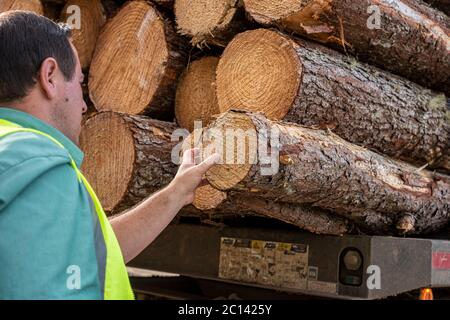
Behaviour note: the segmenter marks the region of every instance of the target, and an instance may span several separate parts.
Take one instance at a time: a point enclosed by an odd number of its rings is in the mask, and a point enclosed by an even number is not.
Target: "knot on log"
[[[400,234],[405,234],[414,230],[416,220],[414,216],[410,214],[404,214],[398,221],[396,227]]]

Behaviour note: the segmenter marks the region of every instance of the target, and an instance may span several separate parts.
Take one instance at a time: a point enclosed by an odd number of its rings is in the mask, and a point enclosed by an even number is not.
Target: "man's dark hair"
[[[66,81],[72,80],[75,74],[76,62],[76,58],[73,50],[70,44],[70,28],[62,24],[57,24],[49,19],[31,12],[25,11],[11,11],[0,14],[0,102],[9,102],[18,100],[25,97],[35,85],[42,62],[49,57],[55,58],[63,74]]]

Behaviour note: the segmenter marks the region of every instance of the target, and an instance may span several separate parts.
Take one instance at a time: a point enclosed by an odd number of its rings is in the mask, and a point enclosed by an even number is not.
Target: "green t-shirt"
[[[0,108],[0,118],[17,124],[23,127],[35,129],[50,135],[64,145],[64,150],[46,137],[32,133],[14,133],[0,138],[0,299],[102,299],[106,250],[97,217],[91,210],[92,203],[87,192],[77,179],[76,173],[70,165],[70,155],[80,167],[84,155],[76,145],[59,131],[29,114],[8,108]]]

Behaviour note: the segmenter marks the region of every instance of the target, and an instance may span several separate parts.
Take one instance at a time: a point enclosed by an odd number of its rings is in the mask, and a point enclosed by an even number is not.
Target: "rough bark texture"
[[[123,200],[118,206],[116,210],[122,210],[130,207],[144,199],[153,193],[168,185],[175,175],[178,167],[172,163],[171,156],[171,151],[176,143],[170,141],[171,134],[176,127],[174,124],[148,119],[143,120],[134,116],[124,116],[125,121],[129,122],[130,128],[134,134],[136,154],[136,162],[134,166],[133,180],[129,183],[128,193]]]
[[[450,16],[450,1],[448,0],[426,0],[424,1],[428,3],[432,6],[440,10],[446,14],[448,16]]]
[[[208,171],[206,177],[213,187],[222,190],[245,192],[258,197],[296,204],[307,204],[313,207],[319,207],[339,214],[376,233],[395,233],[400,229],[404,233],[402,226],[406,215],[414,221],[414,226],[405,231],[416,234],[432,232],[441,229],[450,221],[450,177],[420,170],[403,162],[395,161],[363,148],[353,145],[325,130],[312,129],[292,124],[274,122],[266,119],[263,115],[244,112],[227,112],[209,126],[220,131],[231,127],[235,129],[232,124],[243,119],[250,121],[262,136],[279,131],[279,146],[272,145],[271,153],[279,149],[279,171],[271,175],[262,175],[260,171],[262,165],[259,161],[249,165],[243,172],[239,164],[233,167],[241,171],[233,185],[228,183],[232,164],[218,165]]]
[[[233,71],[242,67],[238,66],[239,57],[252,50],[251,43],[248,38],[265,39],[276,34],[285,39],[283,48],[291,48],[300,61],[298,71],[299,87],[292,102],[288,100],[289,110],[282,120],[310,126],[326,127],[348,141],[383,153],[389,156],[410,162],[418,166],[422,166],[428,163],[430,167],[437,168],[450,172],[450,116],[449,101],[445,95],[436,93],[370,65],[360,63],[351,57],[347,57],[320,45],[298,39],[291,38],[274,31],[260,29],[239,34],[230,44],[225,51],[219,64],[217,74],[217,91],[219,106],[221,112],[234,108],[256,111],[265,103],[259,96],[248,98],[252,82],[241,83],[242,89],[231,91],[234,85],[230,80],[239,81],[240,76]],[[268,74],[263,77],[255,78],[266,67],[249,61],[250,67],[244,68],[247,73],[259,81],[272,81],[273,75]],[[243,42],[251,44],[240,47]]]
[[[247,9],[256,20],[266,24],[278,26],[330,45],[334,48],[356,55],[359,59],[373,64],[414,81],[422,85],[450,94],[450,18],[438,11],[418,1],[410,0],[312,0],[302,1],[305,5],[294,12],[286,11],[286,16],[276,20],[272,17],[256,10]],[[273,6],[279,6],[277,2],[273,0]],[[244,2],[252,2],[255,0],[248,0]]]
[[[197,209],[191,205],[183,209],[180,213],[183,216],[198,216],[211,219],[216,219],[222,217],[251,216],[256,216],[273,218],[296,226],[307,231],[318,234],[342,235],[354,231],[354,226],[348,219],[341,217],[326,210],[305,205],[295,205],[287,203],[279,203],[247,194],[243,194],[236,192],[228,192],[226,199],[215,208],[207,210],[201,210]]]
[[[450,115],[449,102],[445,95],[435,93],[386,73],[380,72],[371,66],[359,64],[355,61],[336,55],[330,50],[323,51],[319,46],[313,46],[302,40],[296,48],[303,65],[303,74],[301,90],[290,111],[283,120],[308,125],[326,126],[343,138],[357,144],[412,163],[421,166],[427,163],[434,167],[450,172]]]

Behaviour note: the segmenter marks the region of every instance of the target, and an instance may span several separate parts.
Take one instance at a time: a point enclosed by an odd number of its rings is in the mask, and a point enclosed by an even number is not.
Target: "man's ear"
[[[40,69],[38,81],[43,91],[43,94],[50,100],[54,99],[57,95],[57,82],[61,80],[58,79],[58,66],[57,61],[53,58],[46,58],[42,63]]]

